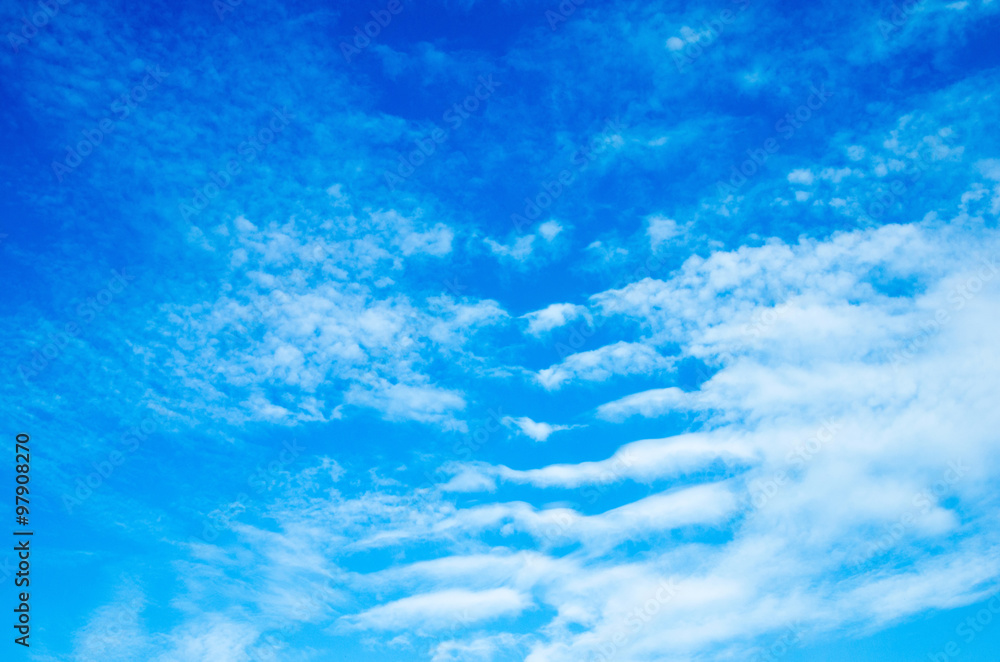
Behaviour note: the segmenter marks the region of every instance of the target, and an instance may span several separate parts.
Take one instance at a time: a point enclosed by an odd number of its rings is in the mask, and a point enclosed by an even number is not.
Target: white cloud
[[[1000,307],[1000,241],[994,231],[962,220],[855,231],[789,245],[776,241],[690,259],[674,272],[593,296],[590,303],[608,319],[642,325],[643,342],[621,342],[571,355],[537,375],[550,391],[576,381],[602,382],[618,375],[663,374],[661,386],[636,393],[611,392],[595,411],[613,449],[567,463],[518,458],[516,465],[446,462],[441,485],[411,489],[397,480],[347,486],[346,479],[322,488],[323,472],[308,473],[309,494],[293,491],[268,506],[281,525],[276,532],[241,524],[238,543],[212,553],[268,569],[268,588],[246,602],[276,609],[289,600],[277,588],[316,574],[336,577],[351,600],[338,603],[342,627],[415,638],[447,631],[439,656],[490,655],[487,637],[517,637],[526,659],[569,662],[587,658],[624,630],[619,659],[686,659],[709,650],[745,654],[744,641],[773,635],[797,618],[808,633],[843,624],[882,625],[937,606],[968,603],[1000,576],[1000,538],[988,500],[1000,463],[995,430],[1000,428],[993,384],[1000,365],[996,312]],[[175,322],[250,325],[249,307],[259,306],[268,325],[259,342],[269,350],[257,360],[225,354],[229,363],[310,393],[312,410],[321,412],[322,384],[332,377],[345,380],[346,402],[373,408],[390,418],[416,420],[457,430],[467,396],[420,373],[421,356],[458,356],[477,334],[507,318],[499,303],[433,297],[422,308],[408,298],[349,297],[334,285],[305,290],[258,264],[261,298],[228,296]],[[229,616],[211,627],[177,631],[178,649],[199,659],[238,635],[252,642],[259,630]],[[697,413],[697,431],[638,441],[617,424],[635,416],[654,418],[676,413]],[[713,376],[693,391],[679,389],[668,370],[677,355],[710,364]],[[584,307],[560,304],[525,316],[538,332],[585,316]],[[653,600],[657,585],[674,576],[677,590],[640,629],[629,628],[625,616]],[[249,400],[262,413],[300,415],[305,392],[296,399]],[[562,426],[509,417],[503,421],[538,439]],[[367,573],[340,573],[336,564],[346,555],[374,565]],[[537,604],[530,635],[499,617],[517,618]],[[283,260],[281,250],[247,248],[249,261]],[[625,541],[650,547],[640,558],[622,552]],[[942,481],[951,462],[967,468],[955,481]]]
[[[150,642],[141,615],[145,608],[146,599],[135,585],[128,583],[118,590],[114,602],[100,607],[93,612],[88,622],[75,635],[75,658],[81,662],[129,662],[149,650]]]
[[[401,238],[399,245],[405,255],[411,255],[419,253],[424,253],[435,256],[442,256],[448,254],[451,250],[451,244],[454,237],[453,231],[442,223],[438,223],[432,228],[425,232],[410,232]]]
[[[438,487],[444,492],[471,492],[486,491],[491,492],[496,489],[496,483],[494,478],[486,475],[474,469],[462,469],[457,473],[446,483]]]
[[[492,254],[498,257],[512,260],[521,263],[526,262],[534,253],[536,246],[536,240],[540,235],[547,244],[551,244],[556,237],[564,230],[563,226],[556,221],[550,220],[540,224],[535,233],[519,236],[510,245],[502,244],[488,237],[483,240]]]
[[[529,234],[516,239],[512,245],[508,246],[499,243],[490,238],[486,238],[484,241],[492,253],[497,256],[510,258],[516,261],[524,261],[532,254],[535,240],[535,235]]]
[[[538,232],[546,241],[550,242],[564,229],[558,222],[550,220],[543,223],[539,226]]]
[[[262,631],[250,623],[237,621],[217,615],[206,615],[200,622],[187,624],[170,633],[170,651],[154,659],[157,662],[243,662]]]
[[[522,638],[508,633],[503,633],[498,635],[473,638],[474,639],[445,641],[437,645],[433,652],[432,662],[488,662],[495,659],[498,654],[509,657],[510,652],[518,649]]]
[[[496,588],[483,591],[473,591],[458,589],[446,590],[412,596],[374,607],[351,617],[345,617],[341,620],[347,627],[370,630],[402,630],[411,628],[425,630],[442,630],[454,626],[456,622],[466,625],[502,616],[518,614],[532,604],[529,598],[509,588]]]
[[[475,331],[501,322],[510,317],[495,300],[479,300],[472,303],[455,301],[449,297],[443,296],[429,299],[427,311],[432,315],[428,332],[428,336],[442,347],[455,348],[463,346]]]
[[[637,413],[647,417],[656,417],[664,414],[674,409],[688,409],[692,398],[676,387],[669,387],[660,389],[654,389],[626,396],[618,400],[599,406],[597,412],[599,417],[611,420],[619,420]]]
[[[476,332],[507,319],[507,314],[492,300],[458,301],[444,295],[418,301],[393,288],[406,256],[448,254],[454,233],[443,223],[421,226],[419,215],[407,216],[394,210],[356,212],[339,188],[333,191],[339,196],[338,217],[315,227],[291,221],[284,224],[256,225],[242,215],[216,233],[217,250],[228,249],[234,254],[227,286],[206,301],[166,305],[167,320],[162,345],[146,351],[163,355],[163,361],[179,375],[190,399],[207,403],[217,417],[234,421],[253,419],[291,424],[340,417],[344,403],[376,408],[395,420],[407,418],[461,430],[465,425],[452,415],[465,405],[459,392],[431,387],[423,369],[436,356],[475,369],[482,362],[465,347]],[[270,387],[280,385],[280,396]],[[220,395],[231,388],[235,394]]]
[[[682,232],[675,220],[659,216],[656,216],[649,219],[647,229],[647,234],[649,238],[651,247],[655,251],[662,245],[668,242],[672,239],[682,234]]]
[[[749,439],[721,439],[716,436],[694,433],[669,438],[641,440],[622,445],[610,458],[576,464],[555,464],[535,469],[515,470],[505,467],[478,467],[480,474],[496,475],[507,481],[531,484],[540,487],[578,488],[589,485],[605,485],[625,480],[647,483],[663,477],[675,476],[720,461],[732,466],[749,464],[754,460],[756,451]]]
[[[454,413],[465,408],[465,400],[457,393],[431,385],[414,385],[391,383],[386,380],[380,380],[368,388],[355,384],[345,395],[345,403],[369,407],[382,411],[391,419],[408,419],[430,423],[436,423],[450,430],[466,430],[468,425],[454,418]]]
[[[686,43],[681,39],[675,36],[666,39],[666,46],[672,51],[677,51],[683,49]]]
[[[517,427],[522,433],[536,441],[542,442],[547,440],[549,436],[555,432],[571,429],[578,426],[554,425],[542,422],[536,422],[527,417],[520,417],[516,418],[508,416],[501,419],[504,425]]]
[[[604,381],[615,375],[648,374],[672,365],[670,360],[660,355],[650,346],[638,343],[628,343],[623,341],[594,350],[572,354],[562,362],[539,372],[537,376],[538,380],[548,390],[557,389],[567,383],[575,380],[594,381]]]
[[[865,158],[866,154],[866,150],[864,146],[858,145],[851,145],[846,150],[848,158],[852,161],[859,161]]]
[[[588,315],[587,309],[583,306],[565,303],[552,304],[543,309],[526,314],[522,318],[528,321],[527,333],[537,336],[562,326],[574,320]]]
[[[790,172],[787,177],[788,182],[793,184],[810,185],[814,182],[814,176],[811,170],[807,169],[797,169]]]
[[[981,497],[1000,466],[994,431],[1000,427],[991,378],[998,368],[995,310],[1000,306],[1000,277],[976,253],[1000,252],[1000,241],[990,232],[969,240],[948,227],[909,226],[850,233],[790,247],[774,243],[691,261],[666,281],[647,280],[594,298],[607,314],[641,317],[655,342],[672,343],[719,366],[713,377],[692,393],[668,386],[617,399],[597,410],[608,421],[635,414],[654,417],[676,409],[701,412],[706,418],[701,431],[623,444],[610,458],[522,469],[465,463],[453,468],[466,487],[500,495],[504,483],[529,484],[537,488],[578,489],[577,499],[594,503],[623,482],[675,484],[589,516],[566,506],[542,508],[523,502],[478,501],[462,507],[434,498],[393,515],[393,520],[354,544],[386,546],[433,539],[455,545],[455,554],[437,559],[434,566],[404,565],[423,578],[414,597],[436,590],[494,590],[503,577],[556,614],[529,639],[526,659],[568,662],[588,657],[624,630],[618,649],[622,659],[686,659],[699,650],[740,650],[739,641],[775,632],[797,620],[806,631],[822,630],[832,623],[887,623],[932,607],[965,603],[982,594],[982,585],[1000,576],[1000,536]],[[553,381],[626,373],[640,345],[630,345],[615,368],[606,348],[574,355],[550,374]],[[726,531],[732,538],[715,545],[681,541],[632,562],[611,552],[624,541],[650,541],[685,528]],[[676,592],[659,602],[648,627],[629,628],[624,616],[648,604],[667,575],[676,577]],[[363,532],[371,508],[389,514],[384,501],[329,506]],[[882,292],[870,275],[887,273],[922,284],[907,296]],[[857,562],[909,512],[913,516],[869,569]],[[396,628],[423,627],[416,608],[404,603]],[[519,557],[482,540],[497,533],[532,556]],[[464,562],[470,544],[497,560],[493,573],[480,560]],[[554,558],[537,552],[579,544],[578,552]],[[935,557],[924,550],[947,538],[959,541]],[[941,482],[950,465],[964,468],[955,480]],[[518,542],[517,533],[528,534],[535,543]],[[883,565],[889,555],[906,563]],[[966,422],[956,437],[954,420]]]

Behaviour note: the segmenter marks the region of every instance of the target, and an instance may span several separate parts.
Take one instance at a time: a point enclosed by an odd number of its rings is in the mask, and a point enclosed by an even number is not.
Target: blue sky
[[[462,2],[272,3],[257,2],[41,3],[1,1],[0,261],[6,434],[31,433],[34,543],[31,650],[5,643],[4,658],[56,662],[300,660],[606,662],[761,660],[994,660],[1000,644],[1000,448],[996,374],[1000,365],[1000,134],[997,130],[1000,5],[993,0],[817,3]],[[9,550],[0,560],[3,583],[14,597]]]

